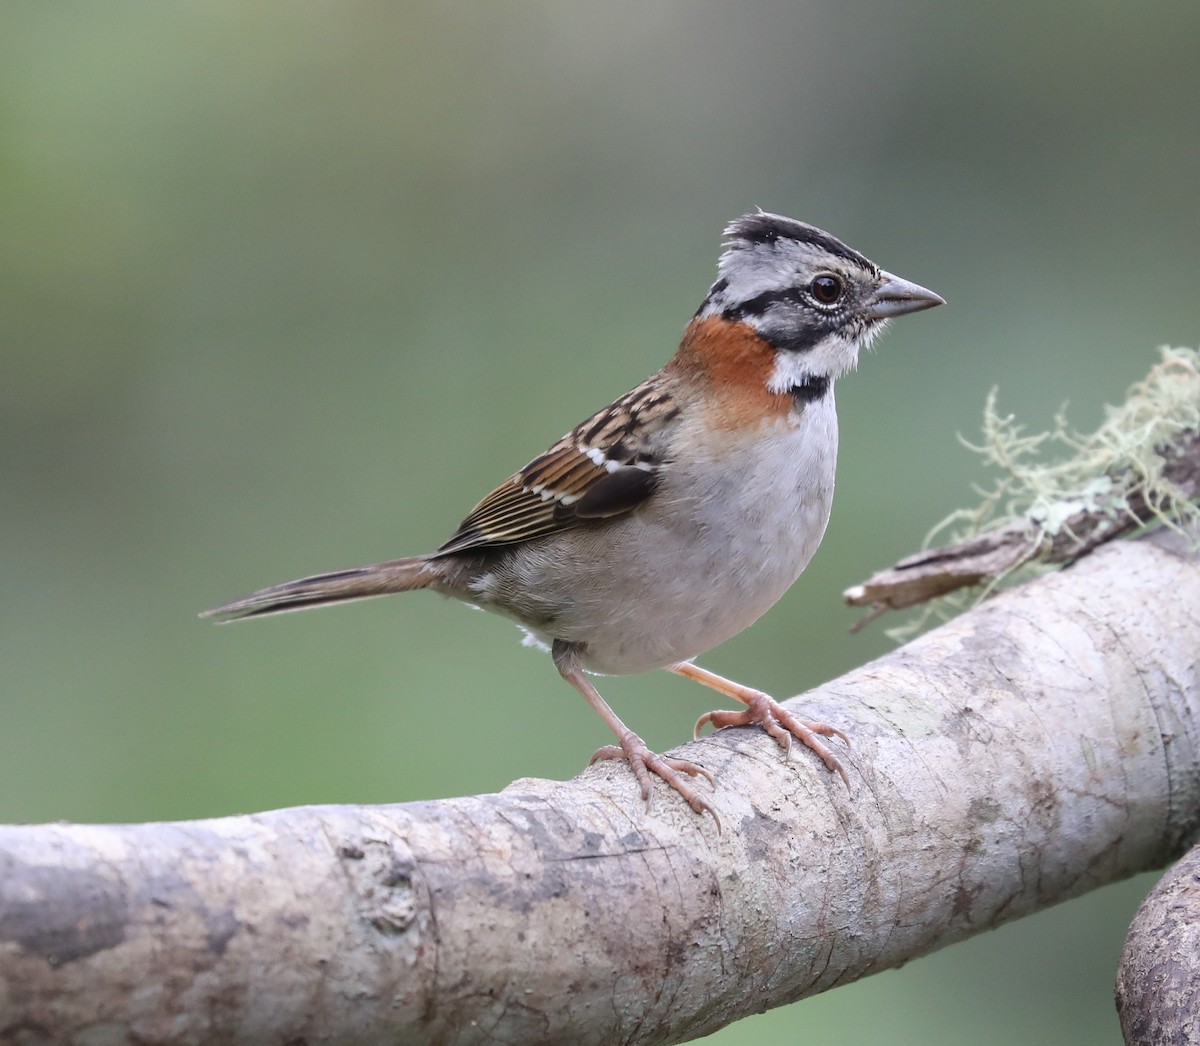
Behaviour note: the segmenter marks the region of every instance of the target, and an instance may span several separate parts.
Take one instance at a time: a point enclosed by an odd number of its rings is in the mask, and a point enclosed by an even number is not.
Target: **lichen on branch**
[[[1012,415],[998,413],[996,388],[990,392],[985,406],[982,443],[959,440],[999,473],[989,487],[976,487],[980,500],[976,507],[957,509],[929,531],[923,550],[844,593],[848,603],[872,607],[864,624],[884,611],[925,604],[916,620],[890,631],[897,639],[909,638],[933,617],[944,618],[987,596],[996,586],[1023,579],[1029,573],[1072,562],[1106,542],[1154,522],[1181,530],[1200,518],[1200,354],[1191,349],[1163,347],[1160,360],[1142,380],[1131,387],[1121,405],[1106,407],[1105,421],[1092,433],[1079,433],[1068,425],[1065,406],[1056,414],[1053,429],[1028,436]],[[948,543],[931,549],[935,538],[948,534]]]

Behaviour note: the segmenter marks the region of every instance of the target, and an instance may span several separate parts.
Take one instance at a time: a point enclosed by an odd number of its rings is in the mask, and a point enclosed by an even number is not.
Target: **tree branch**
[[[315,807],[189,823],[106,826],[50,825],[0,828],[0,1041],[457,1043],[678,1042],[715,1030],[737,1018],[845,983],[1119,878],[1164,864],[1194,840],[1200,818],[1200,683],[1193,653],[1200,645],[1200,562],[1186,541],[1165,530],[1149,539],[1111,544],[1071,568],[1007,592],[935,631],[807,695],[796,706],[847,730],[853,795],[802,751],[788,760],[761,730],[727,730],[680,750],[718,775],[714,797],[725,831],[660,788],[647,812],[625,767],[599,764],[569,783],[520,780],[500,794],[384,807]]]
[[[1129,929],[1118,972],[1116,986],[1116,1002],[1126,1046],[1148,1046],[1165,1043],[1194,1043],[1200,1040],[1200,1009],[1195,1001],[1200,958],[1200,847],[1194,847],[1166,874],[1142,904]]]
[[[843,597],[848,605],[870,607],[871,612],[858,627],[869,623],[885,611],[912,607],[964,588],[999,580],[1026,563],[1036,561],[1052,565],[1069,564],[1087,555],[1101,545],[1120,538],[1172,511],[1172,496],[1162,491],[1131,488],[1123,475],[1111,475],[1116,496],[1101,503],[1072,513],[1053,534],[1048,532],[1043,523],[1025,516],[961,542],[915,553],[846,590]],[[1161,474],[1178,496],[1191,503],[1200,500],[1200,433],[1193,431],[1182,433],[1176,442],[1154,448],[1162,462]]]

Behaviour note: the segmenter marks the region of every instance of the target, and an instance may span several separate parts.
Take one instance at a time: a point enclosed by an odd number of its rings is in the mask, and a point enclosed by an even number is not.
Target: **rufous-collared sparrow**
[[[891,318],[945,303],[936,293],[892,275],[826,232],[789,218],[759,211],[729,224],[717,278],[686,330],[676,354],[662,369],[579,425],[486,496],[436,552],[313,576],[270,587],[206,613],[229,620],[425,588],[513,618],[535,645],[550,649],[555,666],[615,732],[620,745],[602,747],[592,759],[628,759],[647,799],[654,773],[681,794],[696,812],[717,812],[688,778],[713,775],[695,763],[656,754],[618,718],[585,674],[631,674],[664,667],[744,703],[744,711],[710,711],[695,727],[759,724],[787,749],[794,736],[846,780],[844,768],[821,736],[845,736],[833,726],[798,719],[769,696],[697,667],[692,659],[745,629],[777,601],[804,570],[822,539],[831,510],[838,438],[833,385]]]

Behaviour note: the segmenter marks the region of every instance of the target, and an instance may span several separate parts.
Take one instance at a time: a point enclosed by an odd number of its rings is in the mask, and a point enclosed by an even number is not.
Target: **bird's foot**
[[[848,789],[851,785],[842,763],[821,738],[835,736],[848,743],[848,739],[842,731],[828,724],[801,719],[793,714],[766,693],[739,686],[739,693],[731,695],[745,702],[747,706],[744,710],[714,710],[700,717],[695,726],[695,736],[699,737],[701,727],[710,722],[717,730],[725,727],[758,725],[779,742],[786,754],[790,754],[793,737],[818,756],[829,771],[839,774]]]
[[[696,790],[689,778],[702,777],[715,787],[715,778],[708,770],[690,761],[666,756],[653,752],[637,734],[627,729],[619,735],[620,745],[608,745],[597,750],[588,762],[593,763],[600,760],[623,759],[629,763],[638,781],[643,799],[649,803],[651,796],[652,774],[657,776],[678,792],[695,812],[711,814],[720,830],[720,820],[714,806]]]

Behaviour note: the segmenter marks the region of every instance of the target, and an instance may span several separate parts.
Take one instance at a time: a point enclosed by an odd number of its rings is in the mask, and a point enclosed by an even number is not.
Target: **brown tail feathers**
[[[297,610],[428,587],[436,581],[438,576],[425,557],[412,557],[306,577],[267,588],[202,613],[201,617],[213,617],[223,622]]]

